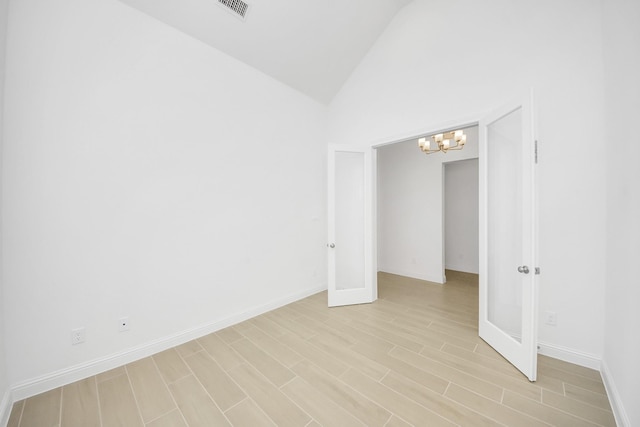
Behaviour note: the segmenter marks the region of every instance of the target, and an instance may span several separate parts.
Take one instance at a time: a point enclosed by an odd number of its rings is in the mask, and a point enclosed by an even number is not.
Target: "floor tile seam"
[[[250,361],[245,357],[238,351],[234,349],[239,356],[243,358],[246,363],[259,372],[266,378],[268,382],[275,386],[276,388],[280,388],[280,386],[267,377],[262,372],[255,364]],[[282,367],[293,374],[295,379],[295,373],[289,368],[285,366],[281,363],[274,357],[267,352],[258,347],[262,351]],[[220,366],[224,373],[228,372]],[[287,380],[288,383],[291,380]],[[232,348],[234,347],[228,346]],[[251,343],[254,345],[256,344]]]
[[[440,325],[446,327],[456,329],[454,328],[459,328],[463,330],[473,329],[475,327],[473,324],[460,322],[440,316],[433,316],[430,320],[435,324],[434,326]]]
[[[221,331],[219,330],[212,333],[214,335],[223,343],[229,346],[238,341],[239,340],[235,340],[230,342],[229,343],[226,339],[222,338],[222,335],[218,333]],[[243,336],[239,339],[243,339],[244,338]],[[230,327],[225,328],[226,329]]]
[[[259,344],[261,340],[257,340],[253,338],[243,335],[244,339],[245,339],[255,346],[260,350],[286,368],[290,370],[290,367],[281,362],[276,356],[276,355],[269,351],[263,344]],[[246,358],[236,350],[234,349],[242,358],[246,360]],[[283,344],[278,341],[278,344],[285,345]],[[276,339],[268,335],[271,338],[275,340]]]
[[[598,379],[588,376],[569,370],[561,368],[562,367],[553,366],[550,364],[543,362],[538,364],[545,368],[549,368],[555,370],[557,370],[570,375],[574,375],[587,380],[592,381],[598,382],[598,381],[602,382],[602,377],[599,371],[595,370],[593,371],[599,374],[600,374],[600,378]],[[584,368],[587,369],[589,368]]]
[[[174,396],[169,387],[170,382],[169,384],[165,379],[161,372],[157,363],[154,357],[151,357],[155,367],[156,367],[157,371],[160,376],[161,380],[164,384],[167,392],[174,404],[174,408],[166,414],[162,415],[162,416],[166,415],[174,410],[177,410],[185,423],[188,427],[188,423],[184,415],[180,409]],[[181,359],[182,363],[189,369],[189,366]],[[176,354],[181,358],[180,354],[176,350]],[[180,381],[179,380],[173,381],[175,382]],[[185,378],[189,375],[182,377]]]
[[[312,420],[315,419],[301,407],[281,390],[278,386],[272,383],[262,372],[258,370],[250,364],[248,364],[254,368],[258,374],[265,379],[268,383],[273,385],[281,394],[285,398],[291,403],[295,406]],[[231,375],[228,375],[231,379],[243,392],[247,397],[251,398],[251,394],[235,381]],[[272,419],[260,405],[252,399],[258,408],[260,408],[276,426],[278,425],[276,421]],[[292,371],[296,377],[299,375]],[[229,424],[233,425],[232,423]]]
[[[22,402],[21,410],[20,411],[20,415],[18,421],[18,427],[22,427],[21,425],[25,407],[26,405],[26,399],[23,399]]]
[[[296,373],[292,371],[292,372],[294,375],[294,377],[284,383],[280,386],[276,386],[280,391],[299,377]]]
[[[390,413],[389,417],[385,423],[385,425],[395,416],[400,419],[411,425],[414,425],[407,420],[396,413],[391,409],[380,402],[375,401],[359,391],[348,384],[341,378],[355,368],[349,368],[349,370],[344,373],[339,377],[335,377],[345,386],[348,387],[351,391],[359,394],[363,398]],[[353,416],[364,424],[366,422],[361,419],[354,414],[350,414]],[[384,384],[379,384],[384,386],[388,389]]]
[[[253,324],[253,326],[260,330],[267,335],[275,339],[276,339],[280,338],[276,336],[257,324]],[[285,329],[278,325],[266,317],[263,317],[263,315],[259,316],[253,319],[255,319],[262,316],[264,320],[265,320],[272,323],[277,326],[281,329]],[[280,336],[284,335],[288,335],[289,333],[286,329],[283,334],[280,334]]]
[[[251,400],[258,410],[263,413],[265,417],[267,417],[268,420],[272,422],[275,427],[279,424],[274,419],[270,417],[267,413],[251,396],[247,395],[247,399]],[[314,421],[314,418],[310,415],[305,412],[306,411],[301,411],[304,413],[308,415],[309,417],[309,421],[307,425],[313,421]],[[290,400],[294,405],[296,403],[289,399],[289,398],[290,397],[285,395],[286,398]],[[296,406],[302,410],[297,404]],[[233,423],[230,424],[233,425]]]
[[[250,399],[249,394],[248,396],[245,392],[245,397],[239,401],[232,405],[222,413],[226,413],[225,414],[249,399]]]
[[[441,330],[437,327],[436,322],[432,322],[429,326],[424,329],[434,333],[443,334],[449,337],[452,337],[458,340],[464,341],[468,341],[470,343],[477,345],[480,339],[477,333],[475,334],[465,334],[455,333],[455,331]]]
[[[98,384],[97,376],[93,376],[96,394],[98,412],[99,420],[100,427],[103,427],[104,423],[103,421],[102,410],[100,400],[100,394]]]
[[[553,426],[552,425],[531,415],[528,414],[517,409],[504,404],[503,402],[503,398],[506,390],[503,388],[502,393],[501,401],[498,402],[490,398],[452,381],[455,386],[462,388],[466,391],[488,400],[509,410],[516,412],[522,416],[533,420],[538,421],[549,426]],[[493,415],[480,412],[479,411],[468,406],[463,403],[458,401],[454,399],[449,396],[443,396],[451,401],[471,411],[479,414],[494,421],[499,424],[505,426],[509,427],[508,425],[496,419]]]
[[[480,377],[469,372],[464,371],[460,369],[443,362],[433,359],[426,355],[419,353],[420,356],[433,360],[436,362],[443,364],[452,369],[454,369],[465,374],[473,377],[484,382],[489,383],[497,387],[508,390],[522,396],[526,397],[520,391],[514,390],[511,386],[511,388]],[[506,375],[493,369],[491,370],[498,375],[503,379],[515,379],[518,377]],[[528,383],[538,388],[539,393],[540,397],[539,402],[540,404],[542,400],[542,387],[532,383]],[[476,364],[480,368],[484,368],[482,365]],[[449,355],[447,352],[443,354]],[[462,362],[466,362],[464,358]]]
[[[292,334],[298,337],[303,340],[307,339],[303,336],[303,335],[291,328],[277,322],[268,317],[264,317],[268,320],[275,324],[281,328],[285,329],[287,335],[288,334]],[[309,328],[306,327],[302,325],[299,326],[304,330]]]
[[[128,371],[127,365],[123,365],[126,374],[127,382],[128,383],[134,399],[134,403],[136,407],[136,409],[138,413],[139,418],[143,425],[145,424],[144,421],[139,403]]]
[[[610,414],[613,416],[613,411],[609,410],[595,406],[583,401],[575,399],[572,398],[567,396],[562,396],[565,397],[565,398],[578,403],[588,406],[593,409],[597,411],[601,411],[605,413]],[[541,403],[552,408],[554,408],[570,414],[579,417],[577,418],[581,418],[580,416],[571,412],[569,412],[563,409],[545,402],[544,403],[544,399]],[[594,422],[590,420],[586,421],[592,422]]]
[[[286,368],[290,370],[291,366],[288,366],[281,362],[276,356],[276,355],[271,352],[262,344],[259,344],[261,340],[257,340],[246,336],[243,337],[261,350],[279,363]],[[287,346],[283,343],[279,341],[275,338],[269,335],[266,335],[270,338],[277,342],[277,344],[284,346],[287,350],[291,351],[296,354],[300,357],[304,357],[298,353],[294,350]],[[243,356],[236,351],[241,357]],[[265,332],[261,330],[263,333]]]
[[[355,329],[357,329],[366,334],[375,337],[376,339],[384,341],[395,346],[401,346],[406,349],[412,351],[416,352],[404,346],[390,341],[384,338],[376,336],[371,333],[360,328],[356,325],[348,325]],[[420,345],[422,346],[420,350],[421,352],[424,347],[424,345],[420,343],[413,341],[415,344]],[[393,333],[394,332],[389,331],[385,331],[389,333]]]
[[[606,427],[601,424],[597,423],[592,420],[585,419],[577,415],[566,411],[556,407],[550,405],[543,402],[538,402],[521,395],[520,397],[537,403],[543,406],[552,410],[555,410],[564,414],[578,419],[585,422],[590,423],[590,425],[601,427]],[[523,412],[524,414],[541,421],[547,423],[547,421],[538,418],[533,415],[529,414]],[[505,406],[515,410],[517,409],[505,404]],[[523,411],[518,411],[521,412]]]
[[[383,383],[379,382],[379,384],[390,392],[393,393],[401,398],[406,400],[439,417],[446,421],[456,424],[454,421],[444,417],[444,416],[433,410],[416,401],[408,396],[397,391]],[[409,424],[413,425],[410,421],[396,413],[386,406],[384,406],[381,401],[380,403],[370,399],[364,394],[360,393],[366,398],[377,404],[397,417],[401,419]],[[445,395],[442,393],[438,393],[433,390],[428,389],[442,396]],[[347,384],[347,385],[357,392],[360,392],[352,387]],[[429,388],[424,386],[422,387]]]
[[[564,396],[567,398],[572,400],[583,404],[599,410],[613,414],[613,410],[612,410],[610,405],[609,404],[609,409],[601,407],[601,406],[594,405],[590,403],[583,400],[576,399],[569,396]]]
[[[388,326],[369,325],[373,327],[378,327],[383,330],[387,332],[397,334],[410,341],[416,342],[418,344],[427,345],[410,338],[412,337],[420,339],[420,341],[429,341],[429,338],[421,334],[421,332],[416,328],[412,328],[416,331],[408,330],[407,331],[407,327],[396,323],[389,323]],[[394,330],[393,326],[397,326],[400,330]]]
[[[354,326],[349,322],[344,325],[354,329],[361,334],[377,340],[383,341],[393,346],[397,345],[383,338],[374,335],[366,331],[360,329],[355,326]],[[351,345],[351,346],[364,342],[360,339],[356,339],[355,343]]]
[[[390,418],[395,414],[391,410],[369,398],[352,387],[345,382],[340,377],[344,376],[352,368],[343,373],[338,377],[328,373],[321,368],[309,361],[311,363],[316,367],[320,369],[328,375],[332,377],[342,385],[348,389],[353,393],[357,393],[359,395],[364,399],[390,413]],[[312,387],[347,412],[363,424],[366,425],[366,421],[362,419],[355,414],[350,412],[347,408],[345,408],[338,402],[328,395],[311,384],[307,383]],[[302,380],[306,382],[306,380],[301,377]]]
[[[444,364],[448,368],[453,369],[460,373],[464,376],[468,376],[476,380],[489,384],[493,386],[504,390],[504,387],[484,379],[478,377],[474,375],[443,363],[430,358],[427,356],[421,354],[419,355],[423,357],[440,364]],[[446,379],[439,375],[429,371],[426,371],[419,367],[411,363],[398,358],[390,354],[390,356],[402,361],[417,369],[419,369],[429,374],[437,376],[441,378],[446,381]],[[488,399],[497,403],[501,403],[493,399],[486,396],[482,396]],[[462,387],[462,386],[456,383],[456,385]],[[455,382],[456,381],[450,381]],[[521,394],[517,393],[519,395]]]
[[[274,426],[278,426],[277,425],[276,421],[271,418],[266,412],[251,396],[247,394],[247,396],[243,401],[243,402],[248,400],[252,402],[255,406],[268,420],[272,422]],[[234,405],[234,407],[239,405],[242,402],[240,402],[236,405]],[[234,424],[229,420],[230,424],[233,426]],[[309,422],[313,421],[313,417],[311,417],[311,421]],[[227,411],[231,411],[230,407]]]
[[[151,423],[156,421],[159,419],[164,417],[173,412],[177,410],[179,412],[180,412],[178,407],[177,406],[174,408],[169,409],[167,412],[162,413],[162,414],[155,417],[145,422],[143,419],[143,425],[146,426]]]
[[[330,351],[313,342],[309,341],[308,344],[331,357],[346,368],[346,370],[339,375],[343,375],[348,369],[352,367],[350,363],[344,362],[337,357],[333,355]],[[309,359],[305,357],[304,359],[310,361],[308,362],[314,363]],[[350,349],[351,346],[348,346],[345,348]],[[349,356],[354,356],[355,358],[354,354]]]
[[[186,360],[187,358],[192,357],[203,350],[206,354],[233,383],[245,394],[245,399],[248,395],[246,392],[222,367],[208,351],[201,346],[202,350],[185,357],[179,354],[179,356],[183,358],[183,361],[191,373],[191,374],[211,401],[222,415],[227,421],[231,425],[233,425],[219,405],[204,385],[198,376],[193,370]],[[170,390],[170,393],[175,402],[173,394]],[[183,416],[184,419],[184,414],[180,411]],[[183,378],[187,378],[187,376]]]
[[[492,421],[493,421],[502,426],[509,427],[508,425],[496,419],[490,414],[485,414],[458,401],[446,395],[446,391],[450,388],[451,384],[455,384],[456,386],[464,389],[471,393],[475,394],[484,398],[499,405],[505,406],[500,402],[496,402],[478,393],[477,393],[451,381],[444,393],[443,392],[442,397],[451,402],[462,407],[467,410],[475,414],[477,414]]]
[[[302,358],[302,359],[314,364],[316,366],[329,374],[333,375],[307,357],[297,351],[286,343],[282,341],[278,338],[273,338],[281,344]],[[306,340],[301,340],[305,343],[313,347],[324,354],[328,355],[328,358],[332,358],[336,361],[348,367],[348,366],[339,360],[331,354],[313,343]],[[296,365],[300,362],[298,361],[290,367],[286,368],[291,371],[295,374],[295,373],[291,368]],[[295,335],[291,337],[296,338]],[[289,335],[288,333],[284,335]]]
[[[573,386],[577,387],[602,395],[606,395],[606,392],[604,393],[586,388],[576,384],[576,381],[565,379],[567,378],[559,378],[561,381],[569,384]],[[597,380],[584,377],[571,373],[567,374],[574,375],[580,377],[579,380],[584,380],[589,383],[592,383],[592,385],[597,386],[602,385],[602,389],[605,390],[603,384],[604,384],[602,380],[599,381]],[[568,373],[564,371],[563,371],[561,372]]]
[[[456,357],[459,360],[476,365],[480,367],[490,369],[495,372],[502,375],[504,377],[518,379],[516,378],[521,378],[521,373],[511,370],[509,368],[514,366],[508,362],[504,361],[504,363],[500,362],[496,360],[487,360],[488,364],[486,365],[476,361],[470,360],[452,353],[444,350],[440,350],[444,355]],[[501,363],[506,367],[506,370],[499,366],[492,366],[496,362]],[[451,346],[458,347],[453,344],[446,342],[444,347],[448,344]],[[508,368],[510,371],[506,372]],[[542,390],[542,386],[537,386],[540,387]],[[463,349],[461,350],[468,351]]]
[[[61,386],[60,389],[60,394],[59,411],[58,422],[58,426],[62,426],[62,415],[63,411],[64,395],[64,386]]]

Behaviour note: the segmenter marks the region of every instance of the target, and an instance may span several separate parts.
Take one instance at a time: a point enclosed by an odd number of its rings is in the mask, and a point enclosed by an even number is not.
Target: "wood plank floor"
[[[379,300],[374,304],[327,309],[325,291],[229,328],[125,366],[13,404],[9,427],[72,426],[152,426],[367,426],[616,426],[599,372],[542,356],[539,360],[539,381],[531,383],[477,336],[478,297],[477,276],[449,271],[446,286],[384,273],[379,273]]]

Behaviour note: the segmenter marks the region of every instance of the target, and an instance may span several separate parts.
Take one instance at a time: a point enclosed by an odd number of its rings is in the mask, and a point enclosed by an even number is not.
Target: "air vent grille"
[[[241,0],[218,0],[219,4],[224,7],[231,12],[232,12],[244,20],[246,16],[248,10],[249,4],[248,4]]]

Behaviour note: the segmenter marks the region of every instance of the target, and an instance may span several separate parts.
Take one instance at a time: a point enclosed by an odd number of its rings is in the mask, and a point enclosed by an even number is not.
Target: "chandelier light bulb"
[[[441,152],[445,153],[451,150],[462,150],[466,142],[467,136],[465,135],[463,130],[454,130],[433,135],[430,137],[420,137],[418,140],[418,145],[421,150],[422,151],[427,154],[432,154],[437,152]],[[431,150],[431,139],[437,145]]]

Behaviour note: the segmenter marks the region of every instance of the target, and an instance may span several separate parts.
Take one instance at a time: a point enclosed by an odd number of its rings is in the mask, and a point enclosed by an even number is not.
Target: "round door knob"
[[[518,268],[518,272],[526,274],[530,273],[529,272],[529,268],[526,266],[519,266]]]
[[[334,247],[335,249],[335,244],[333,243],[331,243],[327,245],[329,247],[333,249]]]

